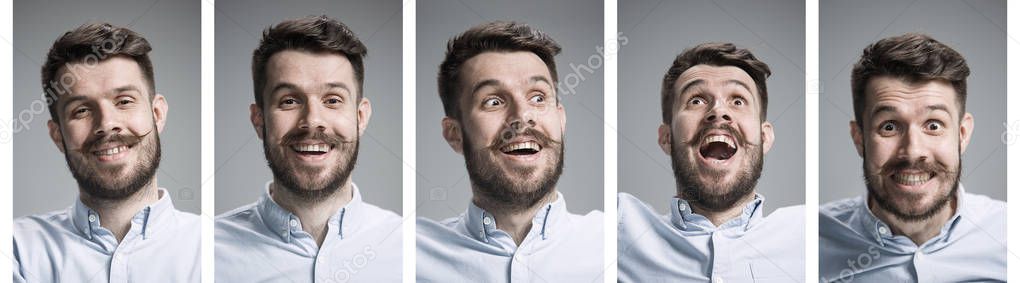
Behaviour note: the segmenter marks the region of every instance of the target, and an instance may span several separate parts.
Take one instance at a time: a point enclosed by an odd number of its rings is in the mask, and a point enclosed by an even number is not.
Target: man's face
[[[466,61],[461,68],[459,100],[462,117],[460,121],[450,117],[443,118],[444,136],[454,150],[465,155],[466,165],[476,192],[509,208],[522,208],[531,207],[553,190],[562,170],[564,146],[565,110],[557,101],[555,83],[547,67],[537,55],[529,52],[485,52]]]
[[[961,165],[960,157],[968,142],[973,124],[971,114],[965,114],[961,119],[955,91],[950,84],[940,81],[909,83],[893,77],[882,76],[871,79],[866,88],[861,127],[851,120],[851,133],[858,152],[864,159],[863,165],[869,195],[881,208],[906,221],[918,221],[930,218],[946,205],[954,197],[958,182]]]
[[[314,53],[291,50],[285,50],[271,56],[266,65],[266,87],[263,91],[264,106],[261,110],[255,103],[251,105],[251,121],[263,143],[266,158],[277,182],[294,195],[310,201],[322,200],[339,190],[349,178],[357,158],[359,138],[367,124],[371,110],[367,98],[358,99],[358,86],[351,63],[345,56],[327,53]]]
[[[167,105],[164,96],[156,94],[150,102],[149,85],[143,75],[140,67],[134,60],[124,57],[116,56],[90,65],[83,63],[72,64],[59,70],[57,77],[71,71],[77,79],[69,88],[69,93],[61,96],[55,101],[58,121],[48,121],[50,137],[64,155],[69,168],[82,190],[93,198],[117,200],[130,196],[152,182],[160,160],[159,132],[164,128]]]
[[[671,157],[680,197],[703,209],[715,211],[731,208],[736,202],[752,193],[762,169],[763,154],[771,148],[773,140],[772,125],[761,120],[761,101],[754,81],[746,72],[735,66],[721,66],[697,65],[683,72],[673,87],[675,98],[672,106],[673,114],[670,124],[661,125],[659,131],[659,145]]]

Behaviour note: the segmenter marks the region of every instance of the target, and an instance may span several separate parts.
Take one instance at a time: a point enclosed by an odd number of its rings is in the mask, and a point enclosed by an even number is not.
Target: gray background
[[[670,158],[657,144],[657,128],[662,124],[661,107],[661,84],[663,76],[675,57],[683,50],[705,42],[730,42],[742,48],[747,48],[760,60],[768,64],[772,72],[766,83],[768,90],[768,120],[773,124],[776,140],[770,152],[765,155],[762,175],[756,190],[766,198],[766,214],[781,207],[804,203],[804,87],[805,75],[804,2],[793,0],[740,1],[719,0],[663,1],[644,0],[640,1],[621,1],[619,8],[619,31],[630,40],[621,48],[619,74],[619,152],[619,191],[634,195],[662,213],[668,212],[669,199],[677,194]]]
[[[351,178],[360,188],[364,201],[401,214],[401,172],[402,168],[401,143],[401,2],[397,0],[372,1],[216,1],[216,154],[216,214],[223,213],[243,205],[255,202],[265,191],[265,184],[273,178],[265,159],[262,144],[249,120],[249,105],[254,102],[251,72],[251,57],[264,29],[283,20],[324,14],[346,24],[368,48],[368,54],[364,61],[365,71],[364,96],[370,99],[373,109],[367,129],[361,138],[359,157]]]
[[[854,119],[850,80],[852,68],[866,46],[882,38],[910,32],[926,33],[955,49],[964,56],[971,70],[968,85],[967,111],[974,115],[974,129],[971,142],[962,157],[963,163],[961,182],[968,192],[983,194],[999,200],[1006,200],[1006,148],[1000,137],[1004,130],[1006,91],[1006,40],[1005,28],[1006,18],[1005,1],[974,0],[960,1],[832,1],[824,0],[819,3],[820,47],[819,57],[821,94],[819,99],[820,203],[861,195],[866,192],[863,180],[862,159],[857,155],[850,136],[848,122]]]
[[[51,119],[44,100],[32,109],[33,102],[40,100],[42,95],[40,71],[46,54],[54,41],[66,32],[90,21],[104,21],[119,26],[127,27],[139,33],[149,41],[153,49],[149,54],[154,68],[156,92],[164,95],[168,103],[168,119],[164,131],[160,136],[162,143],[162,160],[157,172],[158,185],[169,190],[175,206],[182,211],[200,213],[200,29],[200,2],[196,1],[149,1],[17,1],[14,5],[14,120],[27,122],[28,128],[14,133],[14,217],[63,209],[70,206],[78,195],[77,184],[67,167],[64,157],[49,137],[46,122]],[[17,116],[26,113],[21,119]]]
[[[587,65],[588,57],[596,54],[596,46],[603,46],[603,2],[593,0],[543,1],[476,1],[438,0],[418,4],[417,9],[417,102],[417,146],[416,187],[418,216],[439,219],[456,216],[465,211],[471,196],[470,182],[462,155],[453,151],[442,137],[440,120],[444,117],[436,80],[439,65],[444,57],[446,44],[449,39],[475,25],[490,21],[505,20],[524,22],[547,33],[563,47],[563,52],[555,58],[560,81],[573,72],[570,66]],[[556,189],[564,194],[569,211],[583,214],[593,210],[601,210],[603,202],[603,111],[603,69],[597,68],[593,74],[581,69],[585,79],[569,95],[561,85],[559,93],[567,113],[566,139],[564,169]]]

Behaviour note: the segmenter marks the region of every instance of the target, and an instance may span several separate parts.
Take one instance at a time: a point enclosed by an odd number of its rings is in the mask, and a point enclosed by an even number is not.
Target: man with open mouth
[[[473,27],[449,41],[445,58],[439,70],[439,91],[446,116],[442,120],[442,135],[454,151],[464,155],[473,197],[466,212],[458,216],[438,222],[422,218],[417,221],[417,281],[422,282],[582,282],[601,281],[602,265],[602,212],[594,211],[582,216],[567,212],[565,197],[556,190],[556,184],[563,169],[565,110],[557,93],[557,76],[554,58],[560,51],[560,46],[546,34],[525,24],[512,22],[490,22]]]
[[[51,116],[48,126],[51,139],[64,156],[68,167],[78,184],[78,198],[69,209],[16,219],[14,227],[14,282],[198,282],[200,278],[200,225],[198,216],[175,209],[167,189],[158,186],[156,174],[161,155],[160,136],[167,120],[168,105],[165,97],[155,92],[153,65],[148,55],[152,49],[147,40],[134,31],[106,23],[88,23],[65,33],[53,43],[42,69],[42,81]]]
[[[764,212],[764,197],[756,192],[764,156],[774,143],[773,125],[766,120],[767,100],[766,78],[771,74],[768,66],[749,51],[728,43],[705,43],[685,50],[676,57],[664,76],[662,87],[662,123],[659,127],[658,142],[663,152],[671,157],[677,193],[668,200],[671,205],[668,215],[660,215],[643,202],[626,193],[619,194],[618,205],[618,275],[621,282],[756,282],[762,280],[776,280],[780,282],[804,282],[804,214],[802,206],[781,208],[766,216]]]
[[[252,57],[252,72],[254,84],[254,102],[250,106],[250,119],[256,133],[262,141],[265,156],[274,178],[267,184],[262,197],[256,202],[217,216],[215,223],[216,276],[217,282],[399,282],[401,278],[401,218],[396,214],[365,202],[351,177],[358,155],[360,137],[364,134],[373,109],[364,92],[364,60],[367,48],[345,24],[325,16],[310,16],[284,21],[266,29]]]
[[[819,261],[821,282],[975,282],[1006,281],[1005,231],[1005,206],[1003,202],[966,192],[960,182],[961,156],[966,149],[974,129],[973,116],[965,110],[967,89],[966,80],[971,72],[964,58],[952,48],[926,35],[912,33],[882,39],[866,47],[852,71],[852,90],[855,119],[849,123],[850,133],[858,154],[862,157],[866,195],[832,202],[821,206],[819,218]]]

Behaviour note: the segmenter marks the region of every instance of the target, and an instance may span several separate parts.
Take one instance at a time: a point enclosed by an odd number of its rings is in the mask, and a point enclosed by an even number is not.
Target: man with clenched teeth
[[[554,59],[561,47],[548,35],[525,24],[512,22],[490,22],[473,27],[449,41],[445,58],[438,73],[439,93],[446,116],[442,120],[442,135],[454,151],[464,155],[473,197],[466,212],[456,217],[437,222],[422,218],[417,221],[417,282],[589,282],[602,280],[602,213],[598,211],[579,216],[568,212],[564,195],[556,191],[556,184],[563,168],[565,113],[556,89],[558,79]]]
[[[256,202],[217,216],[215,224],[216,282],[399,282],[401,278],[401,218],[396,214],[362,201],[360,189],[350,179],[358,154],[359,141],[365,130],[373,109],[364,92],[364,58],[368,49],[345,24],[325,16],[310,16],[282,22],[265,30],[252,58],[252,72],[254,84],[254,102],[250,106],[250,120],[263,145],[265,155],[274,177],[266,186],[264,195]]]
[[[620,282],[756,282],[762,280],[774,280],[778,282],[804,282],[804,214],[802,206],[781,208],[766,216],[764,212],[764,196],[756,193],[756,185],[762,169],[764,155],[774,143],[773,125],[766,120],[767,100],[766,78],[770,75],[770,68],[750,52],[728,43],[706,43],[685,50],[676,57],[664,76],[662,87],[662,123],[659,127],[658,141],[663,152],[671,157],[676,184],[676,194],[668,200],[671,205],[668,215],[660,215],[643,202],[626,193],[620,193],[618,201],[618,274]]]
[[[148,55],[152,49],[147,40],[133,30],[104,23],[89,23],[67,32],[53,43],[42,69],[42,81],[51,116],[48,126],[51,139],[64,156],[68,167],[78,184],[79,197],[69,209],[16,219],[14,227],[13,282],[198,282],[200,278],[200,225],[198,216],[175,209],[168,191],[157,184],[156,172],[161,158],[160,136],[167,120],[168,103],[165,97],[155,92],[153,65]]]
[[[820,206],[819,269],[821,282],[977,282],[1006,281],[1005,231],[1005,206],[1003,202],[966,192],[960,182],[961,156],[966,149],[974,129],[973,116],[965,110],[969,69],[964,58],[952,48],[926,35],[906,34],[882,39],[866,47],[853,69],[851,81],[855,119],[849,123],[851,138],[862,160],[867,195],[833,202]]]

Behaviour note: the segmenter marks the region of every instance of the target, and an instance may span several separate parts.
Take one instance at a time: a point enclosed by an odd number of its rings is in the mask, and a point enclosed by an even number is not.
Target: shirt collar
[[[877,218],[869,208],[868,198],[866,195],[858,198],[858,202],[856,215],[855,228],[881,245],[884,246],[896,238],[888,224]],[[932,239],[944,243],[949,241],[953,229],[959,221],[966,209],[962,209],[965,203],[964,185],[960,184],[956,193],[956,209],[953,216],[941,227],[939,235]]]
[[[557,191],[557,197],[555,201],[543,205],[532,219],[532,227],[528,234],[536,232],[540,234],[542,241],[551,237],[558,231],[556,226],[559,221],[567,216],[566,204],[563,195]],[[475,239],[482,242],[488,242],[488,237],[497,231],[495,217],[490,213],[470,202],[467,211],[463,216],[465,224],[470,235]]]
[[[761,195],[756,193],[751,201],[744,205],[741,215],[738,217],[730,220],[717,227],[708,219],[702,215],[694,213],[688,201],[677,197],[672,198],[670,212],[670,220],[675,227],[683,231],[703,231],[710,232],[721,229],[739,228],[741,232],[750,228],[761,219],[763,218],[762,212],[764,199]]]
[[[290,243],[294,233],[304,232],[299,218],[294,214],[278,205],[272,198],[269,191],[272,181],[266,182],[265,192],[258,202],[257,209],[265,225],[285,242]],[[349,203],[337,210],[329,219],[327,225],[331,231],[335,229],[338,237],[341,239],[354,233],[358,226],[358,215],[364,211],[360,208],[364,205],[359,190],[355,183],[351,182],[351,189],[353,196]]]
[[[167,190],[163,188],[158,189],[159,198],[156,202],[144,207],[132,217],[132,227],[131,231],[136,231],[136,225],[140,225],[140,232],[144,240],[150,238],[158,231],[160,227],[165,226],[171,216],[174,207]],[[76,230],[82,235],[91,240],[99,233],[104,230],[101,225],[100,220],[100,215],[94,210],[83,203],[79,197],[72,206],[70,214]]]

